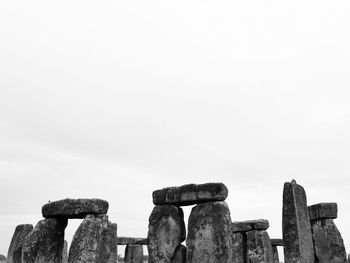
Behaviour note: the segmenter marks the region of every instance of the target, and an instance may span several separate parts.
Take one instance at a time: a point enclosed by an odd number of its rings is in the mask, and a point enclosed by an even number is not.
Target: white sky
[[[152,208],[151,192],[158,188],[189,183],[224,182],[230,190],[228,202],[233,220],[265,218],[270,221],[270,237],[281,237],[282,184],[294,178],[306,188],[309,204],[331,201],[339,204],[339,218],[335,221],[350,252],[349,158],[350,154],[350,1],[239,1],[150,1],[0,1],[0,253],[6,254],[15,226],[21,223],[36,223],[41,217],[41,206],[48,201],[65,198],[94,197],[106,199],[110,204],[109,217],[118,224],[118,235],[146,237],[148,218]],[[71,238],[80,221],[75,221],[67,228],[67,239]]]

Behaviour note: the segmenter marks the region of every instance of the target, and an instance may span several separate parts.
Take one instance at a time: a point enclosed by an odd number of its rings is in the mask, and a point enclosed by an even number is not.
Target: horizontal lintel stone
[[[321,203],[313,205],[312,205],[308,207],[309,216],[311,221],[315,220],[326,219],[333,219],[337,218],[338,209],[337,207],[337,203]]]
[[[232,222],[232,232],[245,232],[253,230],[265,230],[269,228],[269,221],[264,219],[260,219],[256,220],[238,221]]]
[[[120,245],[147,245],[148,243],[148,242],[147,238],[142,238],[124,237],[118,237],[117,240],[117,244]]]

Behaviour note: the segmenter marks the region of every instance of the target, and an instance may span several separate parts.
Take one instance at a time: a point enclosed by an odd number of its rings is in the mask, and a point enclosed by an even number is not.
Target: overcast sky
[[[309,204],[329,201],[339,203],[339,217],[336,221],[350,252],[350,161],[350,1],[344,1],[189,1],[86,1],[0,1],[0,253],[6,254],[15,226],[24,223],[36,224],[41,218],[41,207],[45,202],[65,198],[94,197],[109,200],[109,220],[118,223],[118,235],[146,237],[149,216],[153,207],[151,196],[153,189],[190,183],[223,182],[229,189],[228,203],[233,220],[265,218],[270,221],[270,237],[281,238],[282,184],[294,178],[306,189]],[[69,241],[80,221],[76,220],[67,227],[67,237]]]

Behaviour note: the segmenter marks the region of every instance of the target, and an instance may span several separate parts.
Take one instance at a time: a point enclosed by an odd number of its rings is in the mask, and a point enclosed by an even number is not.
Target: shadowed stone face
[[[43,217],[48,218],[58,218],[56,217],[65,218],[79,218],[83,219],[86,215],[95,214],[106,214],[109,206],[108,202],[101,199],[65,199],[57,201],[46,203],[42,208],[42,213]]]
[[[249,261],[254,262],[269,263],[273,263],[273,253],[271,243],[271,241],[267,232],[268,231],[260,230],[255,230],[247,232],[247,245],[248,257]]]
[[[7,263],[21,263],[22,261],[22,248],[26,237],[33,229],[33,225],[27,224],[21,224],[23,225],[18,225],[16,228],[9,247],[7,258]]]
[[[175,252],[175,254],[173,258],[171,259],[171,263],[186,263],[187,249],[185,246],[181,245],[179,246],[178,246]]]
[[[285,263],[314,263],[314,251],[311,232],[311,228],[307,205],[306,195],[303,187],[294,182],[288,183],[288,182],[284,184],[283,199],[283,209],[282,228],[284,245]]]
[[[232,245],[233,255],[233,262],[236,263],[246,263],[246,256],[247,252],[246,243],[246,233],[244,232],[234,232],[232,235],[232,239],[233,247]]]
[[[161,206],[155,206],[151,214],[149,219],[148,236],[148,241],[149,263],[169,263],[173,257],[175,253],[176,248],[185,240],[186,236],[186,231],[184,221],[184,217],[182,209],[176,206],[170,205],[165,205]]]
[[[147,245],[148,243],[148,242],[147,238],[140,238],[124,237],[118,237],[117,240],[117,244],[120,245]]]
[[[124,261],[126,263],[143,263],[143,246],[141,245],[127,245],[126,247]]]
[[[29,233],[25,239],[22,251],[22,263],[56,263],[62,261],[62,256],[64,245],[64,231],[67,225],[67,219],[45,219],[38,222],[38,223],[30,234]]]
[[[226,202],[211,202],[209,203],[199,204],[192,209],[189,219],[188,228],[188,236],[186,241],[187,245],[187,262],[192,263],[228,263],[233,261],[233,250],[230,212]]]

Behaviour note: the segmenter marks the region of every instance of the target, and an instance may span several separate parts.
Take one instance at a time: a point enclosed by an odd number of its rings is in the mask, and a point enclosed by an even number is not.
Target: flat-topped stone
[[[100,199],[64,199],[58,201],[50,202],[46,204],[42,207],[42,214],[44,218],[80,218],[82,219],[86,217],[86,215],[93,214],[106,214],[108,210],[109,206],[108,202],[104,200]]]
[[[117,240],[117,245],[147,245],[148,243],[148,242],[147,238],[141,238],[123,237],[118,237]]]
[[[284,246],[284,244],[283,239],[271,239],[271,245],[274,246]]]
[[[197,204],[209,202],[214,201],[223,201],[227,198],[228,190],[226,186],[222,183],[208,183],[204,184],[189,184],[178,187],[171,187],[158,190],[153,192],[153,203],[156,205],[163,205],[168,204],[180,206],[184,206]]]
[[[269,228],[269,221],[264,219],[260,219],[256,220],[240,221],[232,222],[232,232],[244,232],[254,230],[265,230]]]
[[[337,218],[338,209],[337,204],[338,203],[321,203],[313,205],[312,205],[308,207],[309,215],[311,222],[312,220],[329,219],[333,219]]]

